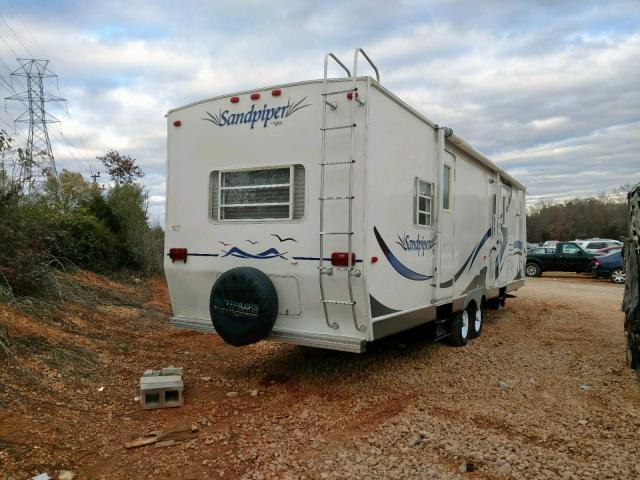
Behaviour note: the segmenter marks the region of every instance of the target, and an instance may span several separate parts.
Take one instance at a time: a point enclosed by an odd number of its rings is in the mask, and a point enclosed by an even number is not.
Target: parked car
[[[528,255],[535,254],[533,255],[539,254],[543,254],[554,253],[556,249],[555,247],[545,247],[537,246],[528,250]]]
[[[596,257],[593,261],[593,272],[596,277],[605,278],[609,278],[612,282],[620,284],[625,282],[626,276],[622,264],[622,252],[619,250],[608,254]]]
[[[527,262],[525,268],[525,272],[527,276],[539,276],[545,271],[560,271],[582,273],[591,271],[592,261],[596,256],[585,251],[576,242],[560,242],[553,248],[541,248],[532,250],[527,253]]]
[[[622,246],[622,242],[616,240],[608,239],[593,238],[591,239],[583,240],[579,240],[575,242],[579,244],[583,249],[590,253],[594,253],[601,249],[613,246]]]
[[[604,255],[618,251],[622,251],[622,246],[612,246],[604,248],[603,248],[594,253],[598,256]]]

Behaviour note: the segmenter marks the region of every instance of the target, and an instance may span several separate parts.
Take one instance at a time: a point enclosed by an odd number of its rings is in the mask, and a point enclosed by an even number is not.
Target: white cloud
[[[569,118],[562,116],[556,116],[548,118],[532,120],[529,124],[532,128],[539,130],[546,130],[552,128],[554,128],[567,123]]]
[[[363,46],[381,69],[382,83],[434,121],[449,126],[529,186],[529,199],[589,195],[638,178],[640,87],[640,10],[637,3],[558,2],[546,3],[449,1],[445,2],[384,1],[267,3],[203,2],[172,4],[115,0],[106,4],[80,3],[63,13],[58,7],[35,8],[10,4],[4,14],[10,23],[28,25],[30,34],[22,38],[38,55],[50,58],[53,69],[60,75],[61,94],[68,98],[72,119],[57,110],[66,143],[58,137],[56,125],[51,127],[56,156],[61,166],[84,171],[101,169],[94,157],[114,147],[138,159],[146,173],[150,210],[155,217],[163,216],[166,110],[205,97],[252,87],[321,77],[323,53],[334,50],[351,65],[353,46]],[[13,54],[0,41],[0,57],[12,65]],[[17,52],[21,47],[0,24],[0,32]],[[20,112],[15,105],[2,118],[8,122]]]

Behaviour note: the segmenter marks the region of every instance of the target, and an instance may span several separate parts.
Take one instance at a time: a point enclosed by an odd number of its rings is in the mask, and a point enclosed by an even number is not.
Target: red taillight
[[[185,248],[171,248],[169,251],[169,257],[171,258],[172,262],[179,261],[184,261],[185,264],[187,260],[187,249]]]
[[[281,91],[280,89],[275,89],[270,93],[275,97],[280,96],[282,92]]]
[[[601,265],[600,261],[598,259],[594,259],[593,262],[594,266],[597,267]]]
[[[378,261],[378,257],[376,256],[372,256],[371,259],[371,263],[377,263]]]
[[[347,95],[346,95],[349,100],[352,100],[353,98],[353,92],[348,92]],[[358,92],[355,92],[355,95],[357,99],[358,97]]]
[[[251,100],[258,100],[260,97],[260,93],[253,93],[252,95],[251,93],[251,97],[250,95]]]
[[[240,97],[235,96],[233,98],[232,96],[230,100],[231,102],[232,103],[238,103],[240,99],[238,98]]]
[[[331,255],[331,263],[333,266],[344,267],[348,266],[348,252],[333,252]],[[351,253],[351,266],[355,265],[356,261],[356,257],[355,253]]]

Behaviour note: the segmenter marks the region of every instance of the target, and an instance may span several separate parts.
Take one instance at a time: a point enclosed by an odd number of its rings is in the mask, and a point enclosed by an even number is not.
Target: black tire
[[[469,339],[475,339],[481,335],[484,321],[484,309],[481,307],[476,307],[475,305],[471,305],[468,307],[469,313]]]
[[[622,268],[615,268],[610,272],[609,277],[609,279],[614,283],[621,284],[625,283],[626,276]]]
[[[467,345],[469,338],[469,317],[468,310],[463,310],[463,311],[455,313],[451,319],[450,324],[450,331],[449,342],[452,346],[461,347]]]
[[[276,290],[271,280],[262,271],[249,267],[236,267],[225,272],[218,278],[212,288],[210,298],[210,312],[213,325],[219,335],[228,343],[235,346],[243,346],[258,342],[263,339],[269,334],[275,323],[278,311],[278,299]]]
[[[540,277],[542,273],[541,267],[537,264],[532,262],[530,262],[526,264],[525,268],[525,272],[526,276],[531,277]]]

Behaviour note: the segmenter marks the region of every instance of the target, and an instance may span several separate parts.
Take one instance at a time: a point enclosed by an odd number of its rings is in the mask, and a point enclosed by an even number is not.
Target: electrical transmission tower
[[[19,68],[11,73],[12,86],[16,77],[23,77],[26,83],[25,91],[4,99],[19,101],[25,105],[27,109],[13,122],[28,124],[28,131],[27,144],[25,148],[25,160],[22,168],[21,177],[33,184],[39,177],[45,180],[48,175],[58,176],[47,128],[47,124],[59,122],[59,120],[46,111],[45,105],[50,102],[67,102],[63,98],[52,95],[46,92],[44,83],[46,79],[57,79],[57,75],[52,73],[48,68],[49,60],[35,59],[26,59],[18,58]]]

